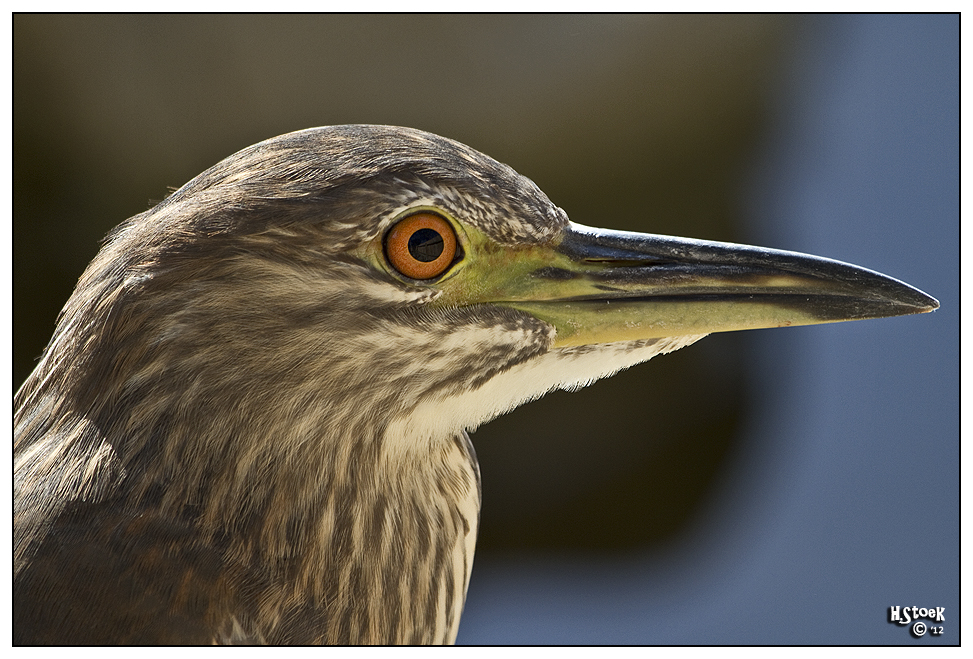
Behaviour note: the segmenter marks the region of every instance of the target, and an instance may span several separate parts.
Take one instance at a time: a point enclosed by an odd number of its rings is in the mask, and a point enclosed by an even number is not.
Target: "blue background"
[[[615,561],[512,557],[476,563],[459,643],[925,644],[959,642],[959,272],[958,19],[944,16],[913,18],[868,16],[823,20],[799,42],[778,104],[773,133],[746,189],[752,242],[810,252],[862,264],[917,285],[939,299],[942,308],[929,316],[753,333],[751,347],[758,362],[759,407],[744,432],[744,444],[711,503],[682,542]],[[944,636],[913,639],[906,627],[888,625],[888,606],[945,606]]]

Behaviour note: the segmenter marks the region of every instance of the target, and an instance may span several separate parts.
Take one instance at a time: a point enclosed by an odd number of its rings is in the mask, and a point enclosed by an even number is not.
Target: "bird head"
[[[186,487],[168,487],[162,497],[172,503],[203,500],[200,488],[246,498],[255,481],[278,477],[319,485],[323,465],[345,465],[327,478],[347,479],[357,462],[368,457],[384,465],[421,464],[441,441],[554,389],[576,388],[719,331],[831,322],[931,311],[937,301],[904,283],[858,267],[807,255],[731,244],[595,229],[572,223],[527,177],[462,144],[415,129],[360,125],[318,128],[288,134],[248,147],[201,174],[153,208],[118,226],[83,276],[60,318],[57,332],[23,397],[37,399],[57,390],[61,417],[84,416],[94,436],[110,443],[120,469],[143,476],[143,490],[178,478]]]

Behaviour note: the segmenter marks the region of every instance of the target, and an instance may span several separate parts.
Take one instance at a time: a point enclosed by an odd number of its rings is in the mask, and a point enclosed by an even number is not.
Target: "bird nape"
[[[715,332],[884,317],[933,311],[937,301],[902,282],[856,266],[796,253],[738,245],[589,228],[572,223],[531,181],[478,151],[439,136],[405,128],[360,125],[316,128],[280,136],[242,150],[204,172],[153,208],[119,225],[81,277],[39,362],[15,396],[15,529],[14,640],[18,643],[441,643],[455,640],[472,564],[480,502],[479,469],[467,431],[553,389],[575,389]]]

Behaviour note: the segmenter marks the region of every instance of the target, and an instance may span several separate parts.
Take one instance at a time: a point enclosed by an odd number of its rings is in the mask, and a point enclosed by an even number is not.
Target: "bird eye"
[[[401,274],[412,279],[431,279],[439,276],[445,272],[453,262],[457,249],[456,235],[451,225],[443,218],[435,214],[427,212],[421,212],[405,218],[396,224],[387,235],[385,239],[385,253],[390,264]]]

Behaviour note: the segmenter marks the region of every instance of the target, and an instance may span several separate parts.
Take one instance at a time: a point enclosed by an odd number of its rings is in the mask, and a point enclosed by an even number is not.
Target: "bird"
[[[52,338],[15,397],[13,638],[16,644],[418,644],[455,642],[471,572],[482,496],[479,467],[469,433],[485,422],[553,390],[578,388],[717,332],[888,317],[934,311],[940,303],[914,287],[876,272],[822,257],[752,246],[594,228],[574,223],[528,177],[461,143],[416,129],[370,124],[312,128],[271,138],[231,155],[111,232],[62,309]]]

